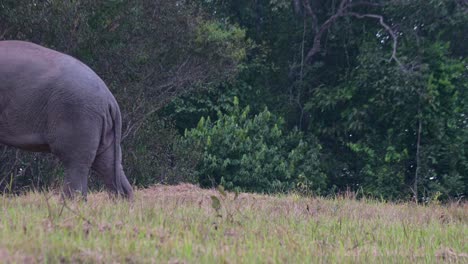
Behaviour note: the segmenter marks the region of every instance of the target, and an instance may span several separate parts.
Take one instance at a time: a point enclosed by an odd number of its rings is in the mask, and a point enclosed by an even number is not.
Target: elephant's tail
[[[133,199],[133,191],[131,186],[123,171],[122,167],[122,153],[121,149],[122,129],[122,122],[121,113],[119,107],[116,102],[115,105],[111,106],[114,126],[114,152],[115,150],[114,157],[114,178],[118,197],[121,195],[127,198]]]

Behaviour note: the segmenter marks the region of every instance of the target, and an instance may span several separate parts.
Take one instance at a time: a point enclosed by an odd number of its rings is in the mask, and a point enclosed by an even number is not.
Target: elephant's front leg
[[[82,196],[86,199],[87,194],[88,190],[88,176],[90,171],[89,167],[83,165],[67,164],[65,167],[65,175],[63,187],[63,194],[64,198],[73,198]]]
[[[89,117],[78,114],[73,115],[69,111],[68,120],[63,120],[57,121],[58,125],[53,129],[50,137],[52,142],[51,147],[52,153],[56,155],[62,162],[64,166],[65,172],[63,191],[64,198],[74,198],[78,192],[86,198],[88,187],[88,178],[91,166],[95,158],[100,138],[100,125]]]

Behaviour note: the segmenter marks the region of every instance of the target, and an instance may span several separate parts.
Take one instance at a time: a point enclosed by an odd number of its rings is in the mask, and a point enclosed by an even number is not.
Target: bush
[[[129,140],[124,142],[124,168],[130,181],[137,186],[144,187],[157,183],[161,184],[176,184],[180,182],[188,182],[195,183],[194,170],[198,160],[196,149],[186,149],[185,145],[181,145],[181,135],[173,127],[172,121],[155,116],[146,121],[136,136],[129,137]]]
[[[221,184],[226,188],[240,191],[269,192],[287,191],[298,188],[304,191],[311,191],[320,192],[326,185],[326,178],[319,168],[319,154],[320,146],[314,141],[306,141],[301,132],[294,130],[288,134],[285,134],[284,120],[265,109],[263,112],[253,116],[249,115],[249,107],[241,109],[237,98],[235,98],[234,103],[225,114],[218,112],[218,119],[214,122],[209,118],[201,118],[196,128],[185,132],[185,145],[201,150],[201,158],[197,168],[196,174],[201,185],[207,187]]]

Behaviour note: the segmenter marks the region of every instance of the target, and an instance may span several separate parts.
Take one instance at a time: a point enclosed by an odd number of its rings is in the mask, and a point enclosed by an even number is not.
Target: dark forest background
[[[229,190],[271,193],[292,191],[315,195],[331,195],[346,191],[387,200],[427,200],[463,199],[468,191],[468,0],[238,0],[234,1],[210,0],[0,0],[0,39],[26,40],[70,54],[86,63],[104,79],[119,102],[124,118],[124,167],[131,183],[142,187],[157,183],[193,182],[208,187],[222,185]],[[60,183],[62,168],[54,156],[23,152],[0,146],[0,186],[3,191],[20,192],[24,190],[50,188]]]

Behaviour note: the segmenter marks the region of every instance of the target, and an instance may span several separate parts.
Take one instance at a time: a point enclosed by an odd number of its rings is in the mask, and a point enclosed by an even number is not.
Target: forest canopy
[[[194,182],[206,187],[221,185],[230,190],[271,193],[293,191],[316,195],[331,195],[346,191],[391,200],[464,199],[468,189],[468,0],[245,0],[232,1],[210,0],[27,0],[0,0],[0,40],[14,39],[30,41],[72,55],[87,64],[101,76],[117,99],[122,110],[124,124],[123,131],[124,167],[131,182],[139,186],[161,183]],[[20,152],[6,147],[0,147],[0,190],[20,191],[26,188],[40,189],[54,186],[63,170],[52,156]]]

